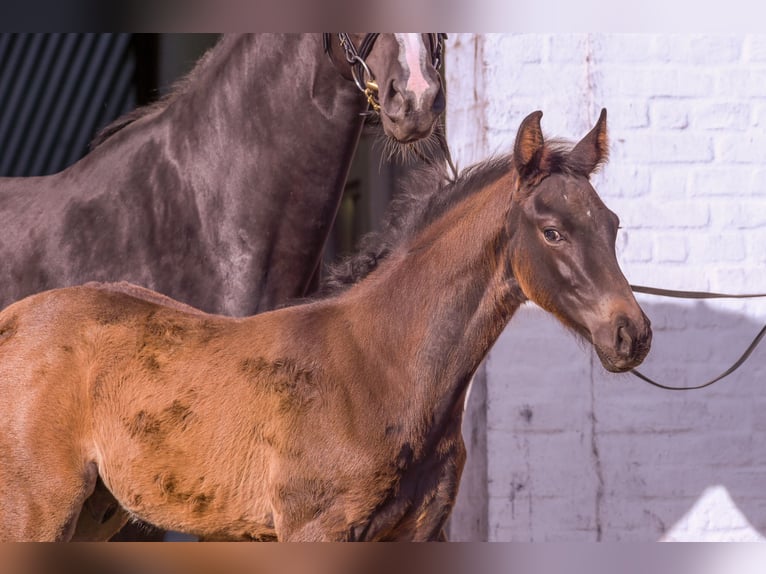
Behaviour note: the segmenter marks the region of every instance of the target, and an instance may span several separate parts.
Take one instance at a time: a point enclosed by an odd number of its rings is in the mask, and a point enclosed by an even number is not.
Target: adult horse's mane
[[[463,170],[455,180],[451,180],[443,165],[432,165],[411,171],[392,201],[380,231],[369,233],[362,238],[354,254],[328,266],[317,296],[326,297],[338,294],[360,281],[376,269],[395,247],[438,218],[458,202],[508,174],[512,168],[512,153],[486,160]],[[587,175],[587,169],[570,157],[573,143],[559,139],[552,139],[544,144],[541,161],[545,175],[557,173]]]
[[[165,109],[181,95],[187,91],[188,87],[196,82],[198,77],[217,53],[223,51],[223,40],[219,42],[205,52],[189,72],[174,82],[168,92],[156,101],[137,108],[121,116],[103,128],[95,135],[90,144],[91,151],[99,146],[120,130],[144,117],[158,113]]]

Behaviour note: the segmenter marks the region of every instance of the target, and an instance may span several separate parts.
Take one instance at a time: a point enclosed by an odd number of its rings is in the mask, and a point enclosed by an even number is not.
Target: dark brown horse
[[[39,293],[4,309],[0,319],[0,540],[107,539],[130,515],[159,526],[211,538],[258,540],[429,540],[438,537],[453,505],[464,460],[461,426],[464,397],[472,375],[517,308],[527,300],[534,301],[593,344],[605,368],[616,373],[637,366],[649,350],[652,331],[617,263],[614,247],[618,221],[589,184],[589,174],[606,158],[607,149],[605,112],[591,132],[573,148],[543,142],[538,111],[523,120],[512,155],[473,167],[455,182],[420,192],[398,206],[404,216],[392,215],[384,234],[332,275],[336,292],[299,305],[240,319],[208,314],[129,284],[94,284]]]
[[[28,178],[0,178],[0,308],[31,293],[93,280],[134,282],[210,312],[241,316],[272,308],[289,299],[303,295],[312,278],[337,209],[369,100],[356,86],[353,73],[361,82],[375,80],[380,89],[370,93],[386,135],[405,146],[431,137],[445,103],[440,76],[434,64],[441,50],[441,38],[434,34],[327,35],[275,35],[226,35],[167,98],[152,106],[141,108],[105,129],[88,155],[57,175]]]

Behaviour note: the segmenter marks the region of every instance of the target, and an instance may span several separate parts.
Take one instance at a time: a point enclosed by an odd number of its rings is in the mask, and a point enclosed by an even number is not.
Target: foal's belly
[[[160,528],[188,533],[212,540],[267,540],[277,538],[270,507],[264,502],[243,500],[229,485],[220,484],[191,472],[176,472],[176,470],[187,470],[180,467],[175,469],[165,464],[127,470],[118,475],[107,472],[104,480],[123,508],[142,520]]]
[[[246,458],[249,467],[244,468],[234,455],[204,436],[171,435],[160,441],[139,440],[128,433],[115,432],[109,440],[103,442],[98,450],[102,453],[98,466],[103,481],[124,509],[142,520],[160,528],[193,534],[209,539],[232,539],[251,540],[272,539],[276,537],[271,506],[265,494],[264,486],[267,479],[267,462],[255,452]]]

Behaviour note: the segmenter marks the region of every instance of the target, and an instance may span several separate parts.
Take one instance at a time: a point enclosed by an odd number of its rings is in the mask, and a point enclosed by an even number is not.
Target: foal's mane
[[[224,37],[204,53],[192,69],[184,76],[174,82],[168,93],[155,102],[139,107],[121,116],[100,130],[94,137],[90,143],[90,150],[95,149],[116,133],[131,124],[145,117],[161,112],[188,90],[189,86],[197,82],[203,71],[219,52],[223,51]]]
[[[326,272],[317,294],[319,298],[337,295],[363,279],[376,269],[397,246],[401,244],[434,221],[463,199],[495,182],[513,170],[512,154],[488,159],[463,170],[455,180],[450,180],[444,167],[434,165],[414,170],[407,177],[390,205],[380,231],[368,234],[362,238],[355,253],[327,267]],[[556,173],[589,176],[570,156],[572,143],[558,139],[546,140],[541,156],[545,158],[546,171],[537,179]]]
[[[447,211],[461,200],[504,176],[512,169],[508,156],[491,159],[463,170],[455,181],[449,180],[446,170],[441,166],[433,165],[413,170],[407,177],[389,206],[380,231],[370,233],[362,237],[355,253],[328,267],[318,293],[319,297],[331,296],[340,293],[366,277],[399,245]]]

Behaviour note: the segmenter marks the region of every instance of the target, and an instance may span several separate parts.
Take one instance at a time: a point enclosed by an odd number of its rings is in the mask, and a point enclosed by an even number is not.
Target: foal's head
[[[652,335],[649,321],[637,303],[630,287],[619,267],[615,253],[615,241],[619,223],[618,217],[605,206],[589,182],[589,176],[607,157],[606,110],[602,111],[596,126],[568,152],[545,144],[540,127],[541,112],[532,113],[521,124],[514,147],[513,166],[517,175],[510,221],[514,247],[511,258],[512,269],[525,295],[543,308],[557,316],[562,322],[592,342],[604,367],[613,372],[625,371],[639,365],[649,351]]]
[[[429,136],[445,107],[445,98],[440,73],[436,66],[441,50],[441,41],[437,34],[380,34],[375,40],[366,62],[370,72],[378,86],[377,99],[380,105],[380,120],[387,135],[401,143],[413,142]],[[357,47],[364,41],[364,34],[352,34],[351,39]]]

